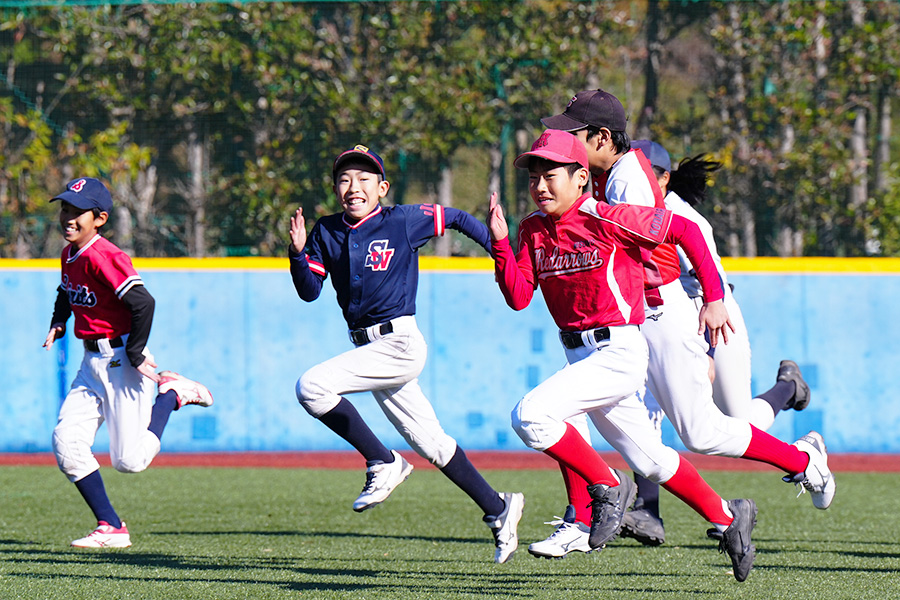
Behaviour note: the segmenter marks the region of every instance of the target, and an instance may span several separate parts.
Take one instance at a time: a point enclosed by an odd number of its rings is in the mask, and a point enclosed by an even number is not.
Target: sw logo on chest
[[[395,249],[388,247],[389,240],[374,240],[369,245],[364,266],[374,271],[386,271],[395,252]]]

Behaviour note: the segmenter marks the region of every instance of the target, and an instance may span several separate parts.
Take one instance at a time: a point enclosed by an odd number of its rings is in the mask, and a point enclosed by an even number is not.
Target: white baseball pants
[[[665,483],[677,472],[680,460],[676,450],[663,445],[660,435],[651,422],[640,396],[646,375],[648,356],[647,344],[637,326],[611,327],[611,339],[594,345],[566,351],[568,364],[528,393],[516,406],[511,415],[513,428],[528,447],[542,451],[552,447],[564,436],[567,421],[589,439],[584,415],[589,416],[600,433],[623,457],[633,470],[656,482]]]
[[[60,470],[74,483],[100,467],[91,449],[100,426],[106,422],[109,435],[111,464],[115,469],[122,472],[133,473],[145,470],[160,450],[160,439],[147,429],[157,392],[156,384],[136,370],[129,361],[124,348],[110,348],[108,340],[99,340],[100,352],[85,352],[81,366],[60,409],[58,422],[53,432],[52,445]]]
[[[658,288],[665,304],[654,308],[647,307],[647,319],[641,327],[649,346],[648,389],[668,417],[682,441],[689,450],[702,454],[741,457],[751,442],[750,422],[725,415],[713,402],[712,387],[708,374],[709,360],[706,352],[708,345],[704,337],[698,334],[698,311],[677,280]],[[716,351],[716,361],[718,357],[720,345]]]
[[[296,391],[298,399],[308,413],[317,418],[332,410],[340,401],[343,395],[368,391],[372,393],[383,412],[408,444],[420,455],[439,468],[446,466],[456,452],[457,442],[442,429],[432,406],[420,388],[417,378],[424,367],[427,355],[427,346],[413,316],[405,316],[392,320],[393,332],[362,346],[355,348],[317,365],[305,372],[297,382]]]

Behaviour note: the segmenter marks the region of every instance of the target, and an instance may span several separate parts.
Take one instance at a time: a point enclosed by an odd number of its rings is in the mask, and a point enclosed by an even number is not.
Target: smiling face
[[[532,159],[529,164],[529,189],[533,200],[539,209],[546,214],[559,218],[569,210],[582,195],[583,187],[588,183],[589,177],[587,169],[580,167],[571,174],[568,165],[562,164],[540,159]]]
[[[338,173],[335,185],[335,191],[347,218],[352,221],[358,221],[367,216],[377,208],[381,199],[387,195],[390,184],[376,173],[361,165],[347,165],[349,166]]]
[[[93,211],[80,209],[67,202],[63,201],[61,207],[59,220],[65,240],[80,249],[95,236],[100,228],[107,222],[108,216],[107,212],[100,212],[99,216],[95,217]]]

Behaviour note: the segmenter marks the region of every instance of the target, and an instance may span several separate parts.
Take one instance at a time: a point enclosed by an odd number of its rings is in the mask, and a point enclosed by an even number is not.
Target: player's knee
[[[563,436],[559,429],[565,430],[565,423],[557,423],[548,418],[544,411],[536,410],[528,403],[521,401],[513,410],[511,414],[511,423],[514,430],[520,438],[529,448],[541,451],[545,450],[557,442]]]
[[[456,453],[457,445],[455,439],[445,434],[426,440],[406,439],[410,447],[436,467],[440,469],[446,466]]]
[[[58,427],[54,429],[52,437],[52,448],[59,468],[66,476],[71,477],[76,476],[81,465],[73,458],[80,455],[85,451],[90,454],[90,447],[85,444],[79,444],[71,439],[68,429]]]
[[[138,473],[146,470],[152,460],[142,456],[125,456],[125,457],[111,458],[111,465],[118,471],[124,473]]]
[[[330,391],[323,385],[314,368],[307,372],[297,380],[295,391],[299,402],[309,414],[317,418],[325,414],[335,407],[340,400],[340,396]]]
[[[707,435],[689,433],[681,438],[688,450],[695,453],[705,455],[713,455],[720,454],[720,444],[718,440]]]

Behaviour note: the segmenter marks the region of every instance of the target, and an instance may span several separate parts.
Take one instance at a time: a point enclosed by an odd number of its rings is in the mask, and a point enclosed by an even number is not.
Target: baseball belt
[[[596,342],[600,342],[609,340],[611,336],[610,330],[607,326],[583,332],[579,331],[572,332],[570,331],[560,331],[560,339],[565,348],[570,349],[575,349],[585,346],[583,335],[585,332],[590,339],[591,335]]]
[[[92,352],[100,352],[98,340],[94,339],[84,339],[83,341],[85,350]],[[124,342],[121,337],[117,337],[109,340],[110,346],[112,348],[119,348],[124,346]]]
[[[367,328],[362,328],[360,329],[350,330],[349,335],[352,342],[357,346],[361,346],[369,343],[374,340],[369,338]],[[378,332],[382,336],[393,332],[393,324],[389,321],[378,326]]]

